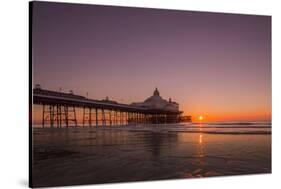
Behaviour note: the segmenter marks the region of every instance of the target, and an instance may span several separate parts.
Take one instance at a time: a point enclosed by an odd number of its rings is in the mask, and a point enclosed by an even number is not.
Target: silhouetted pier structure
[[[57,127],[57,128],[73,126],[78,127],[76,108],[82,108],[82,126],[102,126],[138,124],[154,124],[179,123],[181,111],[167,111],[156,109],[150,109],[142,107],[138,107],[131,105],[118,103],[107,99],[103,100],[99,100],[89,99],[83,96],[77,95],[72,92],[68,93],[47,90],[36,87],[33,91],[33,104],[41,105],[43,106],[42,121],[42,127],[45,127],[48,123],[50,127]]]

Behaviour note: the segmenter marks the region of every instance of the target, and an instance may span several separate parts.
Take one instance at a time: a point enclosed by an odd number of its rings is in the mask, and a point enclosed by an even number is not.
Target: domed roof
[[[145,102],[149,102],[150,103],[155,102],[159,102],[157,103],[162,102],[166,103],[166,100],[162,99],[162,97],[161,97],[159,92],[157,88],[156,87],[153,93],[153,96],[151,96],[144,101]]]
[[[152,96],[145,100],[143,104],[144,106],[153,108],[157,109],[161,109],[164,108],[167,102],[167,101],[163,99],[159,96],[153,95],[155,96]]]

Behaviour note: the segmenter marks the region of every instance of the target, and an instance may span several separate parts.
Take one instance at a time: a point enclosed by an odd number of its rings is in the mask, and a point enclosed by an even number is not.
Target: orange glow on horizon
[[[197,121],[202,122],[202,121],[207,122],[211,122],[230,121],[271,121],[271,112],[260,112],[256,111],[258,112],[225,112],[219,113],[221,112],[216,113],[210,112],[206,112],[207,115],[208,113],[208,117],[204,116],[201,115],[196,113],[192,114],[193,113],[190,114],[195,122]]]

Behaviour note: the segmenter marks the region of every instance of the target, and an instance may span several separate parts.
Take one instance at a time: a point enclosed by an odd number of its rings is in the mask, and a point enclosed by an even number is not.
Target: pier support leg
[[[109,110],[109,125],[112,126],[111,114],[111,110]]]
[[[61,127],[60,126],[60,124],[61,120],[60,122],[61,118],[60,109],[60,105],[57,104],[56,107],[56,114],[57,128]]]
[[[102,109],[102,126],[105,126],[106,125],[105,114],[104,109]]]
[[[92,126],[92,117],[91,106],[89,109],[89,124],[91,128]]]
[[[45,105],[43,103],[43,107],[42,120],[42,128],[46,127],[45,126]]]
[[[117,125],[117,110],[114,110],[114,125]]]
[[[68,118],[68,107],[66,106],[64,107],[65,121],[66,127],[70,126],[69,125]]]
[[[61,106],[60,104],[58,108],[59,110],[59,128],[61,128],[62,120],[62,114],[61,110]]]
[[[56,106],[57,110],[56,108],[57,112],[56,111],[57,114],[56,118],[57,124],[57,128],[59,128],[59,105]]]
[[[82,125],[84,128],[85,122],[85,106],[83,106],[83,121]]]
[[[50,122],[50,127],[53,128],[54,124],[54,107],[50,105],[49,108]]]
[[[75,106],[73,106],[74,118],[75,127],[79,126],[77,124],[77,120],[76,115]]]
[[[120,125],[123,125],[123,113],[124,112],[120,111]]]
[[[95,112],[95,117],[96,119],[95,118],[96,124],[96,128],[98,125],[98,109],[96,107]]]
[[[129,118],[129,112],[126,112],[126,125],[128,125],[129,121],[128,122]]]

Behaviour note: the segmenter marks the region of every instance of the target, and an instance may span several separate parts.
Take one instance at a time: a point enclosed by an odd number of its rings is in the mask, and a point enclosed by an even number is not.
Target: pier
[[[82,108],[82,126],[85,127],[87,126],[92,127],[121,125],[144,124],[156,124],[177,123],[179,122],[182,111],[166,110],[156,109],[125,104],[120,103],[106,99],[104,100],[100,100],[90,99],[80,95],[76,95],[71,90],[69,93],[46,90],[38,86],[33,89],[33,104],[40,105],[43,107],[42,118],[42,128],[48,126],[52,128],[70,127],[71,126],[77,127],[78,123],[77,108]]]

